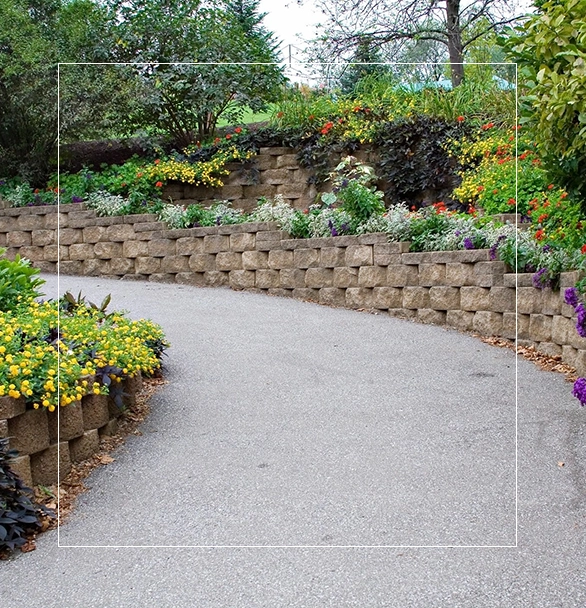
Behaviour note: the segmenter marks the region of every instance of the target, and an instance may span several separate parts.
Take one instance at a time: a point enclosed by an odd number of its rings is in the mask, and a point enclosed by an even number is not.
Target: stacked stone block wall
[[[10,449],[18,450],[19,456],[11,462],[11,467],[26,485],[50,485],[58,482],[58,471],[62,479],[67,475],[73,465],[89,458],[98,451],[101,438],[115,434],[118,428],[118,418],[121,411],[107,395],[86,395],[79,401],[51,412],[44,408],[36,409],[28,409],[23,398],[0,397],[0,438],[8,438]],[[128,406],[135,397],[143,382],[140,375],[124,380],[124,403]]]
[[[19,253],[44,271],[68,274],[154,281],[250,290],[356,309],[372,309],[397,317],[412,319],[485,335],[514,339],[517,333],[520,344],[535,346],[544,353],[560,357],[586,376],[586,342],[575,330],[575,311],[563,302],[563,289],[576,284],[577,273],[562,274],[561,291],[540,290],[533,287],[530,274],[511,274],[502,261],[491,260],[488,250],[410,253],[408,243],[389,243],[385,234],[304,239],[292,239],[273,223],[245,224],[177,230],[169,230],[152,215],[99,218],[79,205],[66,205],[58,213],[55,207],[37,207],[0,210],[0,246],[8,247],[9,257]],[[56,230],[58,221],[60,227],[58,244]]]

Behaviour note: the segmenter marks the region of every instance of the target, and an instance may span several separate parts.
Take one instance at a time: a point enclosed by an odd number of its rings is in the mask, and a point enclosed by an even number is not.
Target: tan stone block
[[[148,246],[149,256],[154,257],[163,257],[172,255],[176,255],[176,240],[172,239],[166,239],[163,238],[159,239],[154,239],[148,242]]]
[[[316,288],[329,287],[333,287],[333,277],[334,271],[330,268],[308,268],[305,274],[305,281],[306,287]]]
[[[85,276],[98,276],[103,275],[112,274],[110,270],[110,260],[94,259],[90,259],[88,260],[84,260],[82,264],[82,274]]]
[[[278,270],[270,269],[260,269],[256,271],[256,281],[255,286],[260,289],[279,288],[280,286],[280,276]]]
[[[219,188],[215,195],[216,198],[223,200],[228,200],[233,201],[237,199],[243,198],[243,189],[241,185],[224,185],[223,187]]]
[[[516,291],[512,288],[501,286],[491,287],[489,294],[489,309],[496,312],[514,312],[516,303]]]
[[[519,287],[517,290],[517,312],[525,314],[537,313],[541,310],[542,294],[541,290],[532,287]]]
[[[66,406],[62,406],[53,412],[48,412],[48,426],[50,443],[55,443],[58,441],[68,441],[83,434],[84,431],[82,411],[80,402],[75,402]],[[58,421],[59,423],[59,437],[58,434]]]
[[[190,256],[189,261],[189,267],[191,271],[198,272],[204,272],[216,270],[216,256],[211,254],[203,253],[205,254],[194,254]]]
[[[31,234],[31,241],[32,245],[37,246],[42,246],[51,245],[55,243],[56,239],[56,235],[55,231],[51,230],[46,230],[34,230]]]
[[[6,242],[8,247],[12,247],[17,248],[24,246],[30,246],[32,242],[31,236],[31,232],[8,232],[6,238]]]
[[[182,237],[176,240],[176,255],[190,255],[198,253],[204,253],[204,237]]]
[[[309,288],[303,288],[294,288],[292,292],[292,296],[297,299],[308,301],[316,302],[320,301],[320,290]],[[331,288],[323,288],[326,290],[333,289]],[[323,303],[328,303],[327,301]]]
[[[569,340],[572,333],[576,332],[575,323],[570,319],[560,315],[557,315],[552,317],[551,336],[552,342],[562,346],[569,343]]]
[[[294,259],[293,251],[287,250],[274,249],[268,252],[268,264],[271,269],[277,269],[277,270],[289,268],[293,268],[294,263],[293,259]]]
[[[320,304],[344,307],[346,304],[346,290],[333,287],[324,287],[319,290],[318,294],[318,300]]]
[[[75,464],[88,459],[99,450],[99,434],[97,429],[93,429],[87,431],[80,437],[74,439],[69,442],[69,449],[71,462]]]
[[[539,342],[550,342],[552,335],[552,317],[547,315],[537,314],[530,314],[529,335],[529,339]]]
[[[386,284],[387,274],[387,268],[379,266],[363,266],[359,268],[358,277],[358,284],[360,287],[371,288],[384,286]]]
[[[64,275],[79,275],[83,273],[83,264],[86,263],[79,260],[72,261],[66,260],[64,261],[60,261],[58,268],[60,273]]]
[[[134,273],[135,262],[133,258],[114,258],[109,261],[110,265],[110,270],[109,274],[116,275],[130,275]]]
[[[339,247],[323,247],[320,252],[320,266],[327,268],[343,267],[345,263],[345,248]]]
[[[500,313],[482,310],[475,312],[472,326],[474,331],[485,336],[501,336],[503,329],[503,315]]]
[[[189,256],[180,256],[176,255],[174,256],[167,256],[161,259],[161,272],[168,273],[186,272],[190,270],[189,263]]]
[[[34,485],[51,485],[57,483],[58,479],[62,479],[69,473],[72,465],[70,457],[69,445],[67,441],[64,441],[59,444],[53,444],[43,451],[30,456],[30,464],[32,479]]]
[[[90,226],[83,229],[83,241],[86,243],[91,243],[104,242],[109,240],[106,227],[102,226]]]
[[[393,287],[382,286],[373,288],[372,301],[372,308],[385,309],[398,308],[402,307],[403,296],[402,295],[402,289]]]
[[[8,419],[8,426],[10,441],[10,448],[18,451],[20,456],[26,455],[40,451],[48,447],[50,443],[47,418],[47,411],[44,409],[28,410],[18,416]]]
[[[358,278],[359,268],[340,267],[338,268],[334,268],[333,273],[333,286],[338,288],[357,287],[358,285]]]
[[[107,424],[97,430],[100,438],[107,437],[111,437],[116,435],[118,431],[119,425],[118,420],[115,418],[110,420]]]
[[[574,364],[573,366],[576,370],[577,375],[582,377],[586,376],[586,350],[582,349],[577,349],[574,358]]]
[[[396,308],[388,309],[388,313],[390,317],[408,320],[414,320],[417,314],[417,310],[412,309]]]
[[[93,245],[93,249],[96,257],[102,259],[106,259],[119,258],[123,257],[123,247],[122,243],[116,242],[98,242]],[[70,248],[70,260],[71,258],[71,248],[73,245]]]
[[[305,287],[305,277],[306,271],[302,269],[292,268],[288,268],[279,270],[280,278],[280,286],[283,288],[292,289]]]
[[[451,327],[460,331],[471,331],[472,329],[475,312],[460,310],[450,310],[446,312],[446,325]]]
[[[238,270],[242,269],[242,254],[238,252],[219,252],[216,257],[216,266],[217,270],[221,271],[225,271]]]
[[[351,287],[346,289],[345,304],[347,307],[355,309],[369,309],[374,307],[373,300],[373,290],[369,288],[359,287]]]
[[[579,350],[586,350],[586,339],[581,337],[576,329],[576,319],[572,319],[572,324],[574,328],[573,331],[568,331],[568,344]]]
[[[51,230],[56,230],[58,226],[62,229],[68,227],[68,218],[66,213],[58,213],[48,213],[45,217],[44,228]]]
[[[74,244],[69,247],[69,260],[80,260],[91,259],[95,257],[94,252],[94,245],[90,244]]]
[[[61,245],[59,247],[55,244],[45,246],[44,251],[44,261],[51,261],[55,262],[69,259],[69,247]]]
[[[18,231],[30,231],[42,229],[45,227],[44,217],[37,215],[32,215],[22,215],[17,218],[17,222],[16,226]]]
[[[300,248],[294,250],[294,266],[298,268],[305,268],[318,267],[320,264],[320,250],[313,248]]]
[[[403,307],[409,309],[430,308],[429,289],[424,287],[407,286],[402,289],[403,301]]]
[[[242,251],[242,265],[243,269],[249,270],[264,269],[268,269],[268,253],[263,251],[258,251]]]
[[[523,314],[516,314],[512,312],[503,312],[503,323],[502,336],[508,339],[514,340],[517,339],[529,339],[529,328],[530,316]]]
[[[490,296],[489,298],[490,289],[474,286],[463,286],[460,290],[460,306],[462,310],[473,311],[485,311],[490,309]]]
[[[0,232],[4,232],[17,231],[17,217],[0,216]]]
[[[230,287],[236,290],[255,288],[255,272],[250,270],[233,270],[229,272],[229,283]]]
[[[276,185],[289,183],[291,179],[291,171],[288,169],[283,168],[279,169],[268,169],[262,172],[260,177],[261,183],[266,184],[272,184]]]
[[[276,157],[276,168],[299,168],[299,162],[296,154],[285,154]]]
[[[229,273],[215,270],[214,270],[204,272],[204,276],[205,284],[212,287],[218,287],[225,286],[229,285]]]
[[[0,419],[0,439],[4,439],[4,438],[8,437],[8,421],[5,419]]]
[[[122,253],[123,257],[130,258],[144,257],[148,256],[148,241],[125,241],[122,246]]]
[[[393,264],[401,264],[401,253],[408,250],[403,247],[406,243],[375,243],[373,248],[374,258],[374,265],[387,266]]]
[[[470,263],[446,263],[446,284],[450,286],[471,286],[476,284],[476,276],[474,272],[474,265]]]
[[[387,269],[387,277],[386,282],[388,286],[395,287],[414,286],[418,286],[419,281],[418,268],[416,265],[410,265],[398,264],[396,265],[389,265]]]
[[[24,413],[26,408],[24,398],[20,397],[16,399],[8,396],[0,396],[0,420],[3,420],[16,417]]]
[[[229,249],[235,252],[254,251],[256,248],[256,237],[255,233],[237,233],[229,235]]]
[[[373,245],[351,245],[347,247],[345,254],[345,265],[351,267],[356,267],[373,265]]]
[[[208,235],[204,237],[204,253],[217,253],[223,251],[230,251],[230,235]]]
[[[243,189],[243,197],[248,198],[257,199],[262,197],[271,198],[275,196],[277,192],[277,187],[274,185],[266,183],[261,184],[244,185]]]
[[[188,285],[199,286],[205,286],[204,272],[185,272],[183,273],[177,273],[175,276],[176,283]]]
[[[446,273],[445,264],[419,264],[419,286],[431,286],[444,285]]]
[[[567,345],[562,345],[562,361],[571,367],[576,368],[577,366],[577,355],[578,351],[574,347]]]
[[[441,286],[432,286],[429,290],[429,294],[430,308],[435,310],[442,311],[452,310],[460,308],[460,291],[457,287]]]
[[[539,312],[549,315],[559,315],[561,312],[562,303],[564,302],[564,297],[563,290],[559,291],[555,291],[549,288],[542,290],[541,304],[541,308]]]
[[[24,246],[19,249],[19,255],[33,262],[43,261],[44,257],[44,248],[35,246]]]
[[[33,482],[30,464],[30,457],[27,455],[13,458],[9,461],[10,469],[15,473],[25,486],[31,488],[34,484]]]
[[[134,228],[132,224],[115,224],[106,227],[106,233],[108,241],[119,242],[123,242],[127,240],[132,240],[136,239],[136,234]]]
[[[562,357],[562,348],[560,345],[550,342],[540,342],[536,347],[538,351],[550,357]]]
[[[108,404],[108,396],[91,394],[83,397],[81,405],[84,432],[86,431],[99,428],[107,423],[110,418]]]
[[[446,321],[446,312],[444,311],[436,310],[428,308],[423,308],[417,310],[416,320],[422,323],[428,324],[439,325],[445,325]]]

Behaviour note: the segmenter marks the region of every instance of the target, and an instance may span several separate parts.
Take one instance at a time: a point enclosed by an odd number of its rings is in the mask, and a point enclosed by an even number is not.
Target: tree
[[[519,17],[513,13],[513,0],[315,0],[318,6],[326,16],[327,33],[322,40],[329,48],[333,55],[339,57],[356,48],[364,37],[379,45],[396,44],[408,41],[435,41],[446,48],[451,70],[452,86],[457,87],[464,79],[463,63],[467,47],[488,33],[514,21]],[[475,27],[480,20],[485,20],[486,26],[482,28]]]
[[[350,62],[345,68],[339,79],[341,88],[343,93],[352,93],[359,81],[368,76],[375,75],[382,75],[388,73],[388,68],[384,65],[380,65],[384,60],[383,56],[380,50],[375,47],[369,39],[365,37],[359,43]]]
[[[260,24],[263,15],[256,15],[257,1],[226,2],[209,6],[197,0],[120,0],[114,6],[118,21],[116,55],[118,61],[132,62],[141,87],[141,104],[128,119],[136,126],[157,126],[173,136],[179,145],[187,145],[196,139],[202,140],[213,136],[220,116],[236,122],[246,107],[256,110],[262,109],[267,102],[277,99],[285,80],[281,69],[277,64],[276,46],[271,35]]]
[[[531,18],[517,34],[504,41],[512,59],[517,61],[520,77],[528,92],[522,99],[522,123],[531,133],[537,144],[543,164],[553,180],[565,187],[580,198],[586,212],[586,97],[586,0],[550,0],[538,4],[538,14]]]

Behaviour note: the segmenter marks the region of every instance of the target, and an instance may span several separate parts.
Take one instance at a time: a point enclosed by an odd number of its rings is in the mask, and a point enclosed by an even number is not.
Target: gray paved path
[[[95,301],[112,292],[112,307],[128,309],[134,318],[148,317],[161,324],[172,344],[166,366],[169,384],[152,399],[152,411],[140,437],[131,437],[116,454],[116,462],[95,472],[87,483],[93,488],[80,499],[76,513],[60,530],[60,548],[55,531],[40,537],[37,551],[0,563],[0,607],[56,607],[300,607],[580,607],[586,605],[585,542],[585,415],[561,376],[543,372],[525,360],[518,361],[518,469],[515,454],[515,355],[456,332],[389,318],[255,294],[183,286],[61,277],[61,290],[82,291]],[[56,277],[48,277],[47,294],[56,294]],[[518,529],[516,525],[516,470],[518,474]]]

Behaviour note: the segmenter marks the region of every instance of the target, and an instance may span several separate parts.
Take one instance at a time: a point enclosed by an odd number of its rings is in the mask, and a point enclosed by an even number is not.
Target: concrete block
[[[91,259],[95,257],[94,252],[94,244],[74,244],[69,247],[69,260],[80,260]]]
[[[333,277],[334,271],[330,268],[308,268],[305,274],[305,281],[306,287],[316,288],[329,287],[333,287]]]
[[[539,342],[550,342],[552,337],[552,323],[553,317],[548,315],[536,314],[530,314],[529,335],[529,339]]]
[[[289,250],[272,249],[268,253],[268,262],[269,268],[278,270],[288,268],[294,268],[294,256],[293,251]]]
[[[561,312],[562,303],[564,302],[564,290],[557,290],[555,291],[549,288],[542,290],[541,304],[541,308],[539,312],[549,315],[559,315]]]
[[[279,169],[268,169],[262,172],[260,177],[261,183],[266,184],[280,185],[281,184],[288,184],[290,181],[290,175],[291,171],[289,169],[281,168]]]
[[[574,322],[569,318],[559,315],[552,316],[551,335],[551,341],[561,346],[569,344],[570,338],[576,331]]]
[[[8,232],[6,238],[6,242],[8,247],[19,248],[23,246],[30,246],[32,242],[31,233],[29,232]]]
[[[347,247],[345,254],[345,265],[351,267],[356,267],[373,265],[374,260],[373,253],[373,245],[351,245]]]
[[[562,357],[562,348],[560,345],[550,342],[540,342],[536,347],[538,351],[550,357]]]
[[[333,286],[338,288],[357,287],[358,285],[358,280],[359,268],[350,268],[343,266],[345,267],[334,268],[333,273]]]
[[[72,465],[70,455],[69,445],[67,441],[64,441],[59,444],[53,444],[43,451],[30,456],[30,465],[33,484],[50,485],[57,483],[58,479],[63,479],[70,471]]]
[[[256,250],[256,234],[250,232],[246,233],[237,233],[229,235],[229,247],[230,251],[238,252],[251,251]]]
[[[192,255],[198,253],[204,253],[204,237],[191,237],[182,237],[176,240],[176,255]]]
[[[524,314],[539,313],[541,309],[542,295],[542,291],[532,287],[519,287],[517,290],[517,311]]]
[[[185,272],[181,273],[176,273],[175,278],[176,283],[181,284],[187,285],[200,286],[200,287],[205,285],[205,278],[203,272]]]
[[[91,394],[83,397],[81,405],[83,424],[83,430],[86,431],[99,428],[107,423],[110,417],[108,406],[108,396]]]
[[[387,277],[386,282],[388,286],[395,287],[414,286],[418,286],[419,282],[418,270],[418,266],[414,265],[409,265],[400,264],[396,265],[389,265],[387,269]]]
[[[268,253],[263,251],[242,251],[242,265],[243,269],[249,270],[264,269],[268,269]]]
[[[345,306],[355,309],[369,309],[374,307],[373,300],[373,289],[362,287],[351,287],[346,289]]]
[[[26,455],[25,456],[21,456],[11,459],[9,463],[11,469],[19,478],[23,482],[26,487],[32,488],[34,484],[30,464],[30,456]]]
[[[158,273],[160,270],[160,266],[161,262],[160,258],[144,257],[136,257],[135,260],[135,269],[136,273],[148,275]]]
[[[282,269],[279,271],[280,277],[280,284],[281,288],[292,289],[305,287],[305,278],[306,270],[302,269],[293,268],[289,269]]]
[[[407,286],[402,289],[403,301],[403,308],[409,309],[430,308],[429,289],[424,287]]]
[[[54,244],[56,241],[56,234],[54,230],[49,230],[43,229],[41,230],[34,230],[31,234],[31,242],[33,246],[38,246],[45,247],[43,246]]]
[[[176,255],[176,240],[172,239],[164,239],[153,239],[148,242],[148,249],[150,257],[163,257],[167,256]]]
[[[429,308],[418,309],[415,319],[421,323],[437,325],[445,325],[446,321],[446,312]]]
[[[106,234],[108,241],[117,242],[123,242],[127,240],[132,240],[136,238],[136,234],[134,230],[133,225],[129,224],[114,224],[106,227]]]
[[[318,300],[320,304],[343,307],[346,305],[345,294],[346,294],[346,290],[333,287],[325,287],[319,290]]]
[[[393,287],[382,286],[380,287],[374,287],[372,291],[372,307],[379,309],[389,309],[402,307],[403,296],[402,295],[402,289]]]
[[[485,336],[501,336],[503,331],[503,314],[484,310],[480,310],[475,312],[472,326],[474,331]]]
[[[490,296],[489,298],[490,289],[474,286],[463,286],[460,290],[460,306],[462,310],[473,311],[486,311],[490,309]]]
[[[214,287],[229,286],[229,273],[215,270],[214,270],[204,272],[204,279],[207,286]]]
[[[256,279],[255,286],[260,289],[279,288],[280,286],[280,275],[278,270],[270,269],[260,269],[256,271]]]
[[[294,261],[293,263],[295,267],[305,269],[313,267],[318,267],[320,264],[320,250],[313,248],[300,248],[294,250]]]
[[[496,312],[514,312],[516,303],[516,293],[515,289],[508,287],[500,287],[496,286],[491,288],[489,294],[489,309]]]
[[[450,310],[446,312],[446,325],[455,329],[466,332],[472,330],[474,317],[475,313],[473,312],[461,310]]]
[[[27,410],[23,414],[8,419],[8,429],[10,440],[10,448],[18,451],[20,456],[26,455],[41,451],[48,447],[50,443],[49,436],[47,416],[47,412],[44,408],[35,410]]]
[[[172,255],[174,256],[167,256],[161,259],[161,272],[168,273],[186,272],[190,270],[189,262],[190,258],[187,256]]]
[[[123,244],[119,242],[98,242],[93,245],[93,249],[96,257],[102,259],[106,259],[119,258],[123,257]],[[73,245],[70,248],[70,259],[74,259],[71,256],[71,248]]]
[[[476,285],[476,276],[474,272],[474,265],[470,263],[462,263],[458,262],[456,263],[446,263],[446,285],[453,286],[471,286]]]
[[[292,296],[297,299],[308,301],[316,302],[320,301],[320,290],[309,288],[302,287],[304,288],[294,288],[292,292]],[[326,289],[332,289],[330,288],[323,288]]]
[[[419,285],[431,287],[431,286],[444,285],[446,277],[446,269],[445,264],[419,264]]]
[[[17,230],[30,231],[35,230],[39,230],[45,227],[45,218],[41,215],[22,215],[16,219],[16,224]]]
[[[106,227],[102,226],[90,226],[83,229],[83,243],[94,243],[107,241],[109,240]]]
[[[577,366],[577,356],[578,350],[573,347],[569,345],[562,345],[562,361],[571,367],[576,368]]]
[[[190,256],[189,261],[189,267],[191,271],[198,272],[204,272],[216,270],[216,256],[211,254],[204,253],[202,254],[194,254]]]
[[[48,412],[48,426],[50,443],[55,443],[58,441],[68,441],[83,434],[84,430],[82,410],[80,402],[75,402],[66,406],[62,406],[52,412]],[[59,427],[59,435],[57,433]]]
[[[110,260],[94,259],[83,260],[82,267],[82,274],[85,276],[97,276],[113,274],[111,272]]]
[[[379,266],[360,266],[358,274],[358,284],[360,287],[371,288],[385,286],[387,277],[387,268]]]
[[[69,449],[71,462],[75,464],[88,459],[99,450],[99,434],[97,429],[93,429],[87,431],[80,437],[74,439],[69,442]]]
[[[513,312],[503,312],[503,322],[502,337],[513,340],[517,339],[529,339],[529,329],[530,315],[522,314],[516,314]]]
[[[460,291],[457,287],[441,286],[432,286],[429,290],[429,305],[431,309],[440,311],[455,310],[460,308]]]
[[[229,283],[230,287],[236,290],[249,289],[255,287],[255,272],[250,270],[233,270],[229,272]]]
[[[339,247],[325,247],[320,249],[320,266],[327,268],[333,268],[340,267],[344,266],[345,262],[345,248]]]
[[[24,413],[26,408],[24,397],[14,398],[6,396],[0,396],[0,420],[3,420],[16,417]]]
[[[390,317],[408,320],[414,320],[417,314],[417,310],[412,309],[396,308],[387,310]]]
[[[44,260],[54,262],[68,260],[69,258],[69,247],[61,245],[59,246],[55,245],[49,245],[45,246],[44,251]]]
[[[107,437],[111,437],[116,435],[118,431],[119,425],[118,420],[115,418],[110,420],[107,424],[97,430],[100,438]]]
[[[125,241],[122,246],[122,253],[123,257],[130,258],[144,257],[148,256],[148,241]]]
[[[238,252],[221,252],[216,255],[216,266],[217,270],[221,271],[225,271],[238,270],[242,269],[242,254]]]
[[[204,253],[211,254],[230,250],[230,235],[209,235],[204,237]]]

